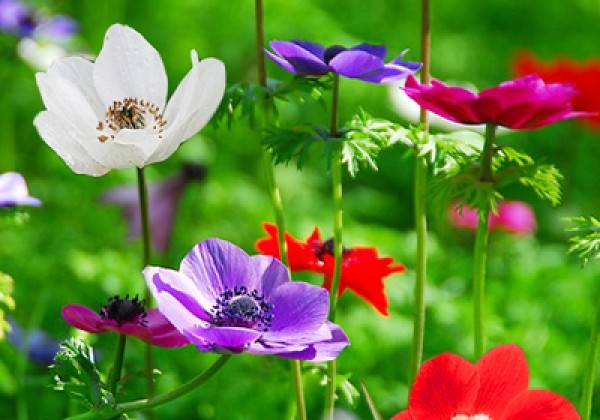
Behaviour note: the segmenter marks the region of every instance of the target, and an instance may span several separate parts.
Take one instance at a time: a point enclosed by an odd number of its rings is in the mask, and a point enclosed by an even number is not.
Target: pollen
[[[119,131],[124,129],[137,130],[145,130],[155,135],[158,139],[162,138],[163,129],[167,124],[167,122],[157,106],[150,102],[141,99],[129,97],[121,100],[114,101],[108,108],[105,114],[105,119],[97,123],[96,130],[100,132],[97,138],[101,143],[105,143],[109,138],[113,140]]]

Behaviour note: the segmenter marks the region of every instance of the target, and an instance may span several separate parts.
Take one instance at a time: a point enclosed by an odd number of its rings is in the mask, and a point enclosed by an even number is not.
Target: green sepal
[[[587,217],[579,216],[580,217],[564,218],[563,220],[571,225],[566,227],[565,230],[574,234],[569,240],[570,246],[567,252],[575,254],[581,259],[584,266],[588,263],[590,259],[600,259],[600,221],[591,216]]]
[[[323,91],[331,88],[331,77],[313,78],[297,76],[286,82],[268,78],[266,87],[257,84],[247,83],[237,83],[230,86],[225,90],[224,96],[212,120],[217,127],[225,120],[230,130],[235,119],[247,119],[251,128],[255,127],[256,123],[257,107],[261,112],[266,111],[276,116],[278,115],[278,110],[274,99],[286,102],[293,101],[299,103],[304,103],[310,100],[318,102],[324,106]]]
[[[61,349],[55,357],[55,362],[51,367],[55,382],[54,389],[65,392],[76,399],[80,400],[89,408],[99,408],[105,406],[111,406],[115,404],[114,396],[107,390],[106,385],[102,380],[95,364],[93,351],[92,347],[88,346],[80,340],[71,338],[61,343]],[[103,410],[109,411],[110,407]]]

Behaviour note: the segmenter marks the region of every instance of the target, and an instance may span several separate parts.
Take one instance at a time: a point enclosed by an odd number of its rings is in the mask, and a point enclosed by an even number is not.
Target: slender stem
[[[483,208],[478,209],[479,218],[477,228],[474,253],[474,284],[473,288],[474,298],[474,356],[477,361],[482,356],[485,350],[484,305],[484,295],[486,275],[486,267],[489,230],[488,228],[490,209],[486,203]],[[493,154],[493,146],[495,137],[496,127],[493,123],[486,126],[486,131],[481,158],[480,183],[493,183],[493,178],[492,160]]]
[[[117,404],[110,413],[111,417],[122,413],[146,410],[159,406],[174,400],[190,392],[211,378],[229,359],[232,356],[228,354],[226,355],[221,355],[209,368],[186,383],[175,389],[166,393],[150,398],[142,399],[135,401]],[[74,420],[95,419],[99,418],[97,412],[91,411],[70,417],[65,420]]]
[[[143,257],[142,264],[144,267],[150,264],[151,254],[151,232],[149,223],[148,202],[148,198],[147,187],[143,168],[137,168],[138,182],[139,204],[141,220],[143,248]],[[153,353],[153,349],[151,344],[147,343],[145,346],[145,373],[147,393],[148,398],[152,398],[155,393],[155,387],[153,373],[154,368]],[[151,307],[152,297],[149,287],[145,286],[144,290],[144,301],[147,307]]]
[[[115,358],[112,371],[109,377],[108,385],[108,389],[115,397],[116,395],[117,382],[120,380],[121,376],[123,362],[123,358],[126,344],[126,334],[118,334],[117,349],[115,354]]]
[[[580,411],[583,420],[591,420],[591,411],[594,386],[597,369],[597,362],[599,350],[600,328],[600,299],[598,299],[596,310],[592,325],[589,351],[584,375],[582,395],[580,405]]]
[[[411,362],[409,372],[409,386],[413,383],[422,362],[425,325],[425,293],[427,258],[427,218],[426,214],[427,164],[426,156],[417,154],[415,164],[414,212],[415,218],[416,244],[414,302],[413,341],[412,347]],[[421,49],[421,57],[423,64],[421,71],[421,82],[425,84],[430,81],[430,57],[431,45],[429,10],[429,0],[422,0]],[[420,115],[420,121],[423,126],[424,136],[428,134],[428,122],[426,109],[421,106]]]
[[[342,144],[336,140],[329,140],[337,142],[333,145],[333,150],[331,163],[332,187],[333,225],[333,252],[335,264],[330,293],[330,307],[329,318],[332,323],[335,319],[337,306],[338,294],[341,277],[343,258],[342,232],[343,222],[342,199],[342,165],[341,158]],[[324,420],[329,420],[333,419],[336,395],[336,372],[337,370],[336,361],[335,359],[327,363],[327,375],[328,379],[325,399],[324,416]],[[330,138],[335,139],[338,135],[339,99],[339,76],[334,74],[333,84],[332,105],[330,128]]]
[[[288,258],[285,240],[285,223],[283,207],[283,203],[280,191],[277,185],[272,157],[267,150],[261,147],[262,153],[263,164],[271,201],[274,212],[277,231],[277,238],[280,260],[284,265],[288,266]],[[256,43],[256,51],[258,82],[263,88],[267,88],[267,79],[264,55],[264,22],[263,5],[262,0],[255,0],[255,21]],[[307,420],[306,407],[302,374],[302,362],[298,360],[291,360],[291,369],[298,420]],[[269,123],[270,118],[269,107],[266,103],[263,109],[265,126]]]

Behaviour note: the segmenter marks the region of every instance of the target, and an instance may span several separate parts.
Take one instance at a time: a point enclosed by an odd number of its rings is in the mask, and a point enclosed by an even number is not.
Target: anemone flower
[[[579,62],[567,57],[562,57],[546,62],[541,61],[529,52],[520,52],[513,61],[513,70],[519,76],[535,73],[548,83],[572,83],[579,93],[572,99],[573,107],[576,111],[591,112],[592,116],[580,119],[596,130],[600,130],[600,90],[600,59],[591,59]]]
[[[349,48],[337,45],[327,47],[307,41],[295,40],[291,41],[271,41],[269,45],[274,52],[264,50],[268,57],[285,70],[303,76],[321,76],[331,72],[349,78],[359,79],[363,81],[377,83],[388,83],[405,78],[419,70],[422,64],[418,62],[410,62],[401,60],[406,50],[387,64],[384,61],[387,51],[384,45],[373,45],[365,43]]]
[[[179,271],[153,266],[146,267],[143,272],[148,285],[162,313],[189,341],[194,343],[200,350],[221,353],[239,353],[245,351],[256,354],[269,354],[292,359],[319,361],[333,360],[349,343],[347,337],[340,327],[327,321],[329,306],[327,290],[306,283],[290,281],[289,274],[285,266],[272,257],[260,255],[250,256],[238,247],[224,240],[211,238],[196,245],[185,257],[181,263]]]
[[[42,202],[38,199],[30,196],[28,190],[25,180],[22,175],[14,172],[8,172],[0,175],[0,207],[11,207],[23,205],[34,206],[40,206]]]
[[[404,272],[406,268],[403,264],[395,263],[392,257],[380,257],[375,247],[355,247],[343,249],[341,278],[338,294],[339,296],[348,288],[371,305],[384,316],[388,315],[388,299],[385,289],[384,278],[391,274]],[[333,254],[333,240],[322,241],[319,229],[315,228],[305,241],[301,241],[286,232],[285,235],[290,271],[309,271],[321,274],[325,277],[323,287],[330,291],[335,265],[335,260]],[[263,226],[268,236],[257,240],[255,244],[256,249],[263,254],[270,255],[280,259],[277,237],[277,229],[275,225],[264,222]]]
[[[224,65],[218,60],[210,58],[199,61],[196,52],[192,50],[192,68],[176,89],[170,101],[166,104],[167,78],[163,63],[158,53],[139,33],[127,26],[116,24],[107,29],[103,46],[96,60],[91,62],[81,57],[64,57],[56,60],[47,72],[37,73],[36,77],[42,98],[47,109],[36,116],[34,123],[41,137],[67,164],[76,173],[99,176],[114,168],[139,167],[164,160],[170,156],[182,142],[191,137],[207,123],[216,109],[223,95],[225,84]]]
[[[172,234],[178,205],[185,186],[191,181],[201,181],[206,176],[206,168],[202,165],[186,162],[181,171],[158,182],[148,184],[148,200],[149,222],[154,249],[163,253],[168,247]],[[109,189],[101,195],[100,201],[107,204],[113,204],[122,207],[123,216],[128,225],[127,239],[132,240],[141,236],[142,228],[137,185],[129,185]]]
[[[8,321],[10,328],[6,336],[7,340],[16,348],[27,356],[32,362],[46,366],[50,365],[54,362],[54,358],[56,354],[60,349],[59,343],[46,332],[39,329],[25,330],[15,319],[9,318]]]
[[[497,230],[502,230],[510,233],[519,234],[531,234],[535,231],[537,226],[535,215],[531,207],[526,203],[518,201],[503,201],[498,204],[497,213],[490,214],[488,228],[490,231]],[[457,204],[450,206],[449,217],[452,224],[457,227],[473,230],[477,230],[478,219],[477,210],[465,207],[459,208]]]
[[[404,90],[409,97],[426,109],[451,121],[464,124],[491,124],[513,129],[530,130],[542,127],[561,120],[589,115],[589,113],[574,111],[570,101],[577,95],[577,91],[570,85],[558,83],[546,84],[540,77],[533,75],[504,82],[497,86],[483,90],[478,93],[459,87],[449,86],[435,79],[431,80],[431,85],[421,84],[411,75],[407,78]]]
[[[136,337],[148,343],[162,347],[180,347],[189,343],[157,309],[151,309],[146,312],[143,306],[143,302],[139,301],[137,297],[131,299],[127,296],[123,298],[115,296],[109,299],[108,305],[103,305],[99,313],[85,306],[76,304],[66,305],[61,312],[62,316],[69,324],[78,329],[92,333],[104,333],[110,331]]]
[[[489,351],[475,365],[453,354],[443,353],[424,363],[417,376],[409,395],[409,407],[391,419],[396,420],[511,420],[534,419],[557,420],[573,420],[581,419],[572,404],[560,395],[544,390],[529,390],[529,367],[522,351],[517,345],[501,345]]]

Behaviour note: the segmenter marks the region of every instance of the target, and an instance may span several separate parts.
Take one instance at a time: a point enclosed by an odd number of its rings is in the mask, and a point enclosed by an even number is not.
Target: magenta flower
[[[531,234],[535,231],[537,226],[534,212],[528,204],[518,201],[503,201],[498,204],[498,212],[490,214],[489,222],[488,226],[489,230],[502,230],[510,233],[521,234]],[[457,227],[473,230],[477,229],[478,220],[477,209],[464,207],[460,210],[456,204],[449,209],[449,216],[453,225]]]
[[[148,206],[151,237],[155,250],[162,252],[166,251],[171,238],[178,205],[185,186],[192,181],[201,181],[206,175],[206,168],[201,164],[186,163],[181,171],[158,182],[148,184]],[[121,206],[123,215],[128,225],[127,240],[133,240],[141,236],[142,228],[137,185],[129,185],[109,189],[100,196],[100,202]]]
[[[23,205],[36,206],[40,206],[42,202],[38,199],[30,196],[28,190],[25,180],[22,175],[15,172],[8,172],[0,175],[0,207],[10,207]]]
[[[157,309],[152,309],[146,312],[141,301],[136,297],[130,300],[127,295],[124,299],[115,296],[109,299],[108,305],[104,305],[99,313],[83,305],[72,304],[64,307],[61,312],[62,316],[69,324],[78,329],[92,333],[104,333],[110,331],[136,337],[144,341],[160,347],[179,347],[189,343]]]
[[[387,50],[384,45],[373,45],[364,43],[350,48],[346,48],[338,45],[327,47],[307,41],[296,40],[292,41],[271,41],[269,45],[275,53],[265,50],[268,57],[285,70],[303,76],[321,76],[331,72],[349,78],[353,78],[375,83],[388,83],[405,78],[419,70],[422,64],[418,62],[410,62],[401,60],[406,50],[396,57],[389,64],[384,62]]]
[[[577,95],[577,91],[569,84],[555,83],[547,84],[535,74],[504,82],[497,86],[476,93],[460,87],[449,86],[437,80],[432,80],[431,85],[421,84],[413,77],[408,77],[404,89],[408,96],[426,109],[451,121],[466,124],[491,124],[516,129],[530,130],[542,127],[561,120],[589,115],[589,113],[573,111],[571,100]]]
[[[159,267],[147,266],[143,272],[149,287],[157,302],[159,309],[176,328],[202,351],[211,351],[219,353],[239,353],[243,351],[256,354],[271,354],[276,356],[303,360],[322,361],[334,359],[349,343],[347,337],[340,327],[327,321],[329,306],[328,292],[324,288],[301,282],[291,282],[286,267],[273,257],[260,255],[249,256],[240,248],[224,240],[211,238],[196,245],[185,257],[181,263],[179,271]]]

